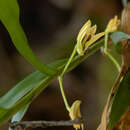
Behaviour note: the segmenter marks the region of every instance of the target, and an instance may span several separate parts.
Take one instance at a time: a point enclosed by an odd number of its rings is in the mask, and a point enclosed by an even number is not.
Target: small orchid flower
[[[116,15],[114,18],[113,18],[109,21],[105,31],[107,33],[115,32],[117,30],[119,25],[120,25],[120,21]]]
[[[77,118],[82,118],[80,110],[80,106],[81,102],[80,100],[76,100],[72,105],[70,109],[69,115],[71,119],[71,120],[75,120]],[[81,124],[74,124],[73,126],[76,130],[80,129],[84,130],[84,128],[83,123]]]
[[[113,18],[109,21],[105,31],[105,37],[104,50],[104,54],[106,54],[115,65],[118,71],[120,72],[120,66],[116,59],[109,53],[108,48],[108,39],[109,33],[111,33],[117,31],[118,27],[120,23],[120,21],[116,15],[114,18]]]
[[[77,51],[79,55],[84,55],[85,52],[91,44],[92,44],[96,41],[103,36],[104,36],[105,33],[103,32],[96,34],[95,35],[97,27],[96,25],[95,25],[91,27],[91,22],[92,21],[88,20],[81,29],[77,37]]]

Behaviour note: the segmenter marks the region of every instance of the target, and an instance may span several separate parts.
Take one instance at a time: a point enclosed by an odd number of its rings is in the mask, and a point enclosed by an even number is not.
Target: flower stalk
[[[73,120],[75,120],[77,118],[82,118],[82,116],[80,110],[80,106],[81,102],[80,100],[76,100],[72,105],[70,108],[70,106],[67,99],[66,95],[64,91],[63,84],[63,78],[64,74],[67,70],[72,61],[76,54],[76,52],[81,56],[83,56],[92,44],[93,44],[99,39],[105,35],[104,52],[116,66],[118,70],[119,71],[120,71],[120,67],[118,63],[115,59],[108,51],[108,39],[109,33],[115,32],[117,30],[119,23],[119,21],[116,15],[114,18],[110,20],[107,26],[105,31],[100,33],[96,34],[97,27],[96,25],[92,26],[91,25],[91,21],[89,20],[86,22],[79,32],[78,36],[77,37],[77,44],[76,44],[72,53],[68,61],[63,70],[58,79],[59,80],[59,84],[61,92],[64,102],[66,108],[69,113],[70,118]],[[84,125],[82,124],[74,124],[73,126],[76,130],[80,129],[84,130]]]
[[[119,21],[117,16],[114,17],[114,18],[109,21],[105,31],[105,37],[104,50],[104,55],[105,53],[114,64],[116,67],[119,73],[121,68],[120,66],[116,59],[108,52],[108,39],[109,33],[111,33],[117,31],[118,27],[120,24],[120,19]]]

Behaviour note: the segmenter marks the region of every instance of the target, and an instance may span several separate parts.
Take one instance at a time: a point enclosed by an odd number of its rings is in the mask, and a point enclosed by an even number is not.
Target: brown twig
[[[37,127],[45,128],[55,126],[72,126],[74,124],[79,124],[83,123],[83,120],[82,120],[78,118],[75,120],[61,121],[28,121],[16,122],[10,123],[10,127],[14,130],[25,130],[27,128],[39,128]]]

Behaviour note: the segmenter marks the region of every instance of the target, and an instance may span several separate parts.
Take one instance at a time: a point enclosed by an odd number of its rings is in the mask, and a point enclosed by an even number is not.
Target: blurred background
[[[58,59],[69,57],[76,42],[76,37],[79,31],[79,30],[86,21],[86,20],[91,19],[93,24],[97,24],[98,28],[97,32],[103,31],[109,19],[116,15],[120,16],[122,8],[121,0],[18,0],[21,12],[21,23],[28,38],[31,47],[35,53],[40,59],[46,63],[48,63]],[[116,68],[115,67],[108,58],[103,56],[99,51],[82,63],[76,69],[64,76],[64,86],[70,105],[77,99],[82,100],[81,111],[86,122],[87,130],[95,130],[100,122],[100,117],[109,91],[117,74]],[[11,88],[17,83],[23,79],[29,74],[35,70],[17,51],[13,45],[10,38],[8,33],[0,22],[0,57],[1,61],[0,66],[0,95],[2,95]],[[24,118],[24,120],[69,120],[68,112],[66,111],[61,94],[59,88],[58,82],[56,79],[52,84],[47,87],[43,92],[31,105]],[[73,130],[73,127],[53,127],[52,128],[48,128],[45,130]],[[8,130],[8,124],[4,124],[0,129],[1,130]],[[120,61],[120,55],[117,55],[117,53],[112,53],[117,57]],[[41,130],[39,127],[35,130]]]

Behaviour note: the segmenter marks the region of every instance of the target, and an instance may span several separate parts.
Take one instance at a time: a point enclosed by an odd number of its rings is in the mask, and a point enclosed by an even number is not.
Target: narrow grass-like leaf
[[[115,32],[110,35],[110,36],[113,42],[116,44],[121,41],[123,40],[130,39],[130,35],[127,34],[123,32]]]
[[[130,69],[129,69],[125,76],[123,78],[116,93],[115,97],[114,97],[111,111],[109,120],[108,129],[111,130],[112,130],[112,129],[117,122],[118,120],[119,122],[119,120],[126,110],[127,110],[128,106],[130,106]]]
[[[8,94],[6,94],[0,98],[0,106],[4,107],[5,108],[9,108],[13,105],[25,95],[39,84],[43,79],[47,77],[48,76],[38,71],[37,71],[35,72],[34,72],[28,76],[23,80],[20,82],[8,92],[6,93]],[[64,64],[66,60],[61,60],[59,61],[58,61],[54,63],[49,65],[49,66],[53,66],[54,68],[54,65],[57,69],[58,65]]]
[[[17,122],[21,121],[25,114],[29,106],[29,104],[28,104],[19,111],[15,114],[11,120],[11,122]],[[9,127],[9,130],[13,130],[13,129]]]
[[[0,0],[0,19],[8,31],[13,42],[15,46],[22,55],[37,69],[41,72],[45,73],[46,74],[52,75],[57,72],[53,69],[47,66],[40,61],[35,55],[29,46],[28,43],[26,36],[20,24],[19,19],[19,7],[17,1],[18,0]]]
[[[28,104],[29,104],[45,89],[49,83],[59,75],[65,64],[67,60],[61,60],[59,61],[58,61],[49,65],[49,66],[53,66],[53,67],[57,68],[58,72],[57,71],[56,75],[48,76],[50,75],[45,75],[39,72],[38,71],[33,73],[26,78],[15,86],[15,87],[2,97],[0,99],[0,125],[8,120],[15,114]],[[76,56],[69,67],[67,71],[69,71],[73,69],[83,61],[89,56],[96,52],[98,50],[99,50],[102,45],[104,40],[101,40],[93,45],[89,48],[87,54],[81,57],[82,56]]]
[[[21,110],[14,115],[11,121],[11,122],[20,121],[23,117],[29,106],[29,104],[26,105],[26,106],[21,109]]]

